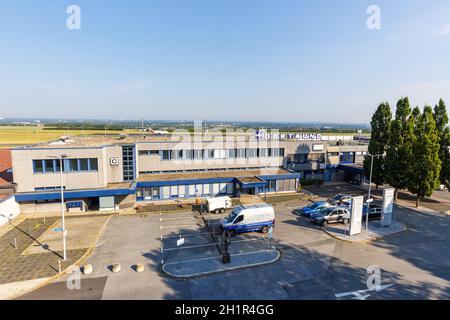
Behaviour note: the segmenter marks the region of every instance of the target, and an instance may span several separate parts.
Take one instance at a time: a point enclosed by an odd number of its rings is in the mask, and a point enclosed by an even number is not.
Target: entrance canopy
[[[261,187],[265,187],[267,185],[267,181],[266,181],[259,177],[255,176],[253,177],[244,177],[236,178],[236,181],[242,189],[251,188]]]

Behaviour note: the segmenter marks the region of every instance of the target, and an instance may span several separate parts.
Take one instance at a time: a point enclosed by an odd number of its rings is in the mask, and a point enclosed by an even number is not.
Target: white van
[[[208,212],[213,212],[217,214],[222,213],[226,210],[224,209],[228,209],[232,208],[232,200],[229,196],[225,196],[223,197],[209,198],[205,201],[207,201],[207,208]]]
[[[275,216],[273,207],[267,204],[257,204],[253,205],[242,205],[233,209],[229,216],[220,221],[221,227],[223,231],[229,231],[232,236],[237,233],[260,231],[264,233],[268,232],[270,228],[275,226]]]

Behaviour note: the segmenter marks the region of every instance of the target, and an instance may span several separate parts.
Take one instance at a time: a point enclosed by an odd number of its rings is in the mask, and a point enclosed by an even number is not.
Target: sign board
[[[273,133],[267,132],[263,130],[259,130],[257,131],[256,132],[256,139],[261,140],[286,140],[309,141],[321,141],[322,139],[322,135],[318,133]]]
[[[270,227],[268,231],[268,237],[271,238],[273,237],[273,227]]]
[[[117,157],[112,157],[114,158],[110,158],[110,165],[113,166],[118,166],[119,164],[119,158]]]
[[[324,149],[324,145],[322,144],[314,144],[313,147],[313,151],[323,151]]]
[[[394,203],[394,199],[395,189],[391,188],[392,189],[384,189],[383,192],[383,199],[382,214],[380,222],[381,226],[384,227],[390,226],[392,222],[393,207]]]
[[[63,232],[63,228],[54,228],[53,231],[56,232]]]
[[[352,200],[351,210],[350,225],[349,235],[351,236],[356,235],[361,233],[362,221],[362,215],[363,209],[364,199],[363,195],[358,197],[353,197]]]
[[[184,244],[185,243],[185,239],[183,238],[181,238],[177,240],[177,246],[180,246]]]

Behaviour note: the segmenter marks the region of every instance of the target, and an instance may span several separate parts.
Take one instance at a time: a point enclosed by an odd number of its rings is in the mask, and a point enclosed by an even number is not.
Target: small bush
[[[325,182],[324,181],[323,179],[306,179],[308,180],[302,179],[304,180],[300,180],[300,184],[302,187],[306,186],[321,185]]]

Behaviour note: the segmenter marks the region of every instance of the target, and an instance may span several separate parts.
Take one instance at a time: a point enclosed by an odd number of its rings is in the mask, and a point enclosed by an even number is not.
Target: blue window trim
[[[98,158],[71,158],[67,159],[64,159],[62,164],[63,166],[63,172],[68,173],[79,173],[94,172],[98,172]],[[40,174],[57,173],[62,169],[57,169],[59,165],[59,159],[32,159],[33,171],[34,174]],[[85,159],[87,160],[88,170],[81,170],[81,160]],[[47,171],[46,166],[46,162],[51,160],[53,164],[53,170]],[[76,170],[72,171],[71,164],[70,166],[71,160],[76,160],[77,166]],[[39,172],[36,171],[36,164],[40,162],[43,171]],[[97,161],[97,169],[92,169],[91,161]]]

